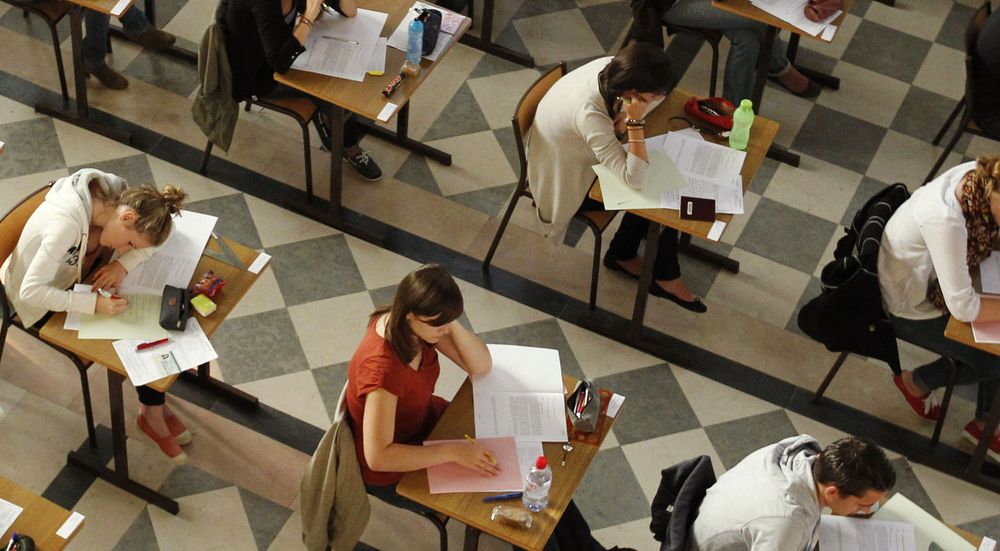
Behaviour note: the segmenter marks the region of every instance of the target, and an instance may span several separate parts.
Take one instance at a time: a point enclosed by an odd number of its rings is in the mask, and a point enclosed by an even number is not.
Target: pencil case
[[[191,313],[192,308],[190,301],[192,295],[190,291],[170,285],[165,285],[162,296],[159,323],[164,329],[175,331],[183,331],[186,326],[186,322]]]
[[[572,426],[579,432],[587,433],[592,432],[596,429],[601,409],[601,395],[598,389],[591,380],[583,380],[567,398],[566,403],[567,410]]]

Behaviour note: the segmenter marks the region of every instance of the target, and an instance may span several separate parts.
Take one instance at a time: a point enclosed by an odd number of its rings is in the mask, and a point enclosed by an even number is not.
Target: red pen
[[[161,339],[147,342],[137,345],[136,350],[138,352],[150,349],[152,348],[169,342],[169,338],[163,338]]]

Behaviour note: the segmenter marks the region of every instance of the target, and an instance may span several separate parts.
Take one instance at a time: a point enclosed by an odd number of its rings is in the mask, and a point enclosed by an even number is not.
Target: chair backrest
[[[31,194],[16,205],[0,219],[0,263],[11,255],[15,248],[28,219],[42,202],[51,187],[51,182]]]
[[[526,182],[527,172],[527,162],[523,138],[533,123],[538,105],[548,91],[567,71],[566,62],[562,62],[555,67],[539,77],[527,90],[517,104],[512,121],[514,135],[520,162],[521,173],[519,182],[522,184]]]
[[[974,113],[975,99],[974,89],[976,61],[976,48],[980,33],[987,20],[991,14],[992,10],[990,1],[986,0],[975,12],[968,25],[964,36],[966,75],[965,93],[966,119]]]

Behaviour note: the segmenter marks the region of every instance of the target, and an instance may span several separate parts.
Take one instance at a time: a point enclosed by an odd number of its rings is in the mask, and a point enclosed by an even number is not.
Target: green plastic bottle
[[[750,131],[754,118],[753,105],[751,100],[747,99],[743,99],[733,115],[733,126],[729,136],[729,146],[738,150],[745,150],[748,144]]]

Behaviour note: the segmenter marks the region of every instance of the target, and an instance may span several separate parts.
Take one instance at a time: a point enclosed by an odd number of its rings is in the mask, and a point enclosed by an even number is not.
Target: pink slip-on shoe
[[[177,465],[184,465],[187,460],[187,456],[173,436],[160,437],[153,429],[144,416],[140,414],[137,418],[137,425],[141,431],[157,444],[161,451]]]
[[[178,417],[170,413],[165,413],[165,420],[171,434],[177,443],[182,446],[186,446],[192,441],[192,437],[186,426],[184,424]]]

